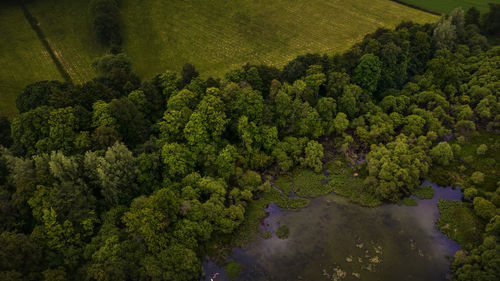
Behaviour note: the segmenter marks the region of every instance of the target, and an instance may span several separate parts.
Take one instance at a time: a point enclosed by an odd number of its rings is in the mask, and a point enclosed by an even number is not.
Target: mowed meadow
[[[167,69],[179,70],[185,62],[193,63],[205,76],[220,76],[229,70],[247,63],[262,63],[279,66],[298,55],[308,53],[329,53],[342,52],[371,32],[380,27],[393,27],[403,20],[411,20],[418,23],[433,22],[437,20],[437,16],[387,0],[277,0],[273,1],[255,0],[171,0],[167,1],[153,0],[120,0],[120,7],[123,24],[123,51],[132,61],[134,70],[140,77],[146,79]],[[16,116],[15,97],[26,84],[41,80],[63,80],[54,64],[18,6],[2,3],[0,7],[0,66],[0,116]],[[91,65],[92,60],[106,52],[92,35],[91,24],[88,18],[88,0],[37,0],[27,4],[27,8],[40,24],[41,29],[54,52],[67,72],[75,83],[89,80],[94,74]]]
[[[15,100],[16,96],[23,88],[26,84],[35,82],[41,80],[62,80],[61,76],[52,61],[48,53],[24,16],[21,8],[16,5],[0,4],[0,110],[0,116],[13,116],[18,113],[15,104]]]
[[[474,6],[483,13],[488,11],[488,3],[500,3],[500,0],[399,0],[399,1],[413,5],[419,7],[432,11],[442,13],[447,13],[451,12],[454,8],[461,7],[465,11],[469,8]]]
[[[124,52],[131,58],[136,72],[143,77],[149,77],[166,69],[178,69],[186,62],[192,63],[205,75],[219,76],[233,68],[239,67],[247,62],[281,66],[298,55],[308,53],[331,53],[344,51],[354,43],[362,39],[365,34],[375,31],[378,27],[393,27],[403,20],[411,20],[421,23],[437,21],[436,16],[387,0],[277,0],[273,1],[255,0],[173,0],[169,1],[147,0],[122,0],[121,8],[125,31]]]

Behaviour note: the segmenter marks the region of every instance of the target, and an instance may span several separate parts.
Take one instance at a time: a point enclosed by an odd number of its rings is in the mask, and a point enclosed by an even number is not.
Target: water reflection
[[[273,204],[268,207],[269,216],[264,220],[264,227],[273,233],[272,238],[259,240],[244,247],[233,249],[231,259],[243,265],[244,269],[238,280],[369,280],[408,280],[444,280],[449,270],[449,262],[444,256],[453,254],[459,249],[459,245],[447,238],[435,228],[434,223],[438,216],[437,202],[440,198],[458,200],[462,197],[460,191],[433,185],[435,193],[434,199],[418,200],[418,206],[411,207],[407,206],[387,205],[374,208],[366,208],[350,203],[344,198],[334,195],[313,199],[309,207],[295,211],[283,211]],[[204,263],[206,275],[205,280],[223,281],[230,280],[224,273],[224,269],[209,261]],[[279,239],[274,233],[282,223],[289,227],[290,233],[287,239]],[[218,272],[217,278],[211,278]]]

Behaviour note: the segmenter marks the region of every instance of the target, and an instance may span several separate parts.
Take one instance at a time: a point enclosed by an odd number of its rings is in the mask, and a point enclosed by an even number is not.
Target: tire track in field
[[[43,32],[39,26],[39,23],[29,11],[24,4],[20,4],[21,8],[26,19],[30,25],[37,35],[42,44],[51,58],[56,67],[65,81],[72,84],[73,83],[71,77],[51,47]]]

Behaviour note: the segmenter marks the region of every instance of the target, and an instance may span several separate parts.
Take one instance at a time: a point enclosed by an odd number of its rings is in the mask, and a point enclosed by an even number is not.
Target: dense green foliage
[[[0,245],[7,249],[0,257],[0,273],[8,280],[196,280],[201,274],[201,260],[210,249],[241,238],[240,234],[255,226],[253,219],[262,218],[262,206],[272,201],[283,208],[301,208],[309,203],[308,198],[333,191],[368,206],[399,201],[420,191],[421,180],[440,169],[444,170],[480,160],[456,158],[471,151],[477,156],[478,147],[467,148],[470,139],[479,129],[494,140],[486,143],[486,151],[498,151],[494,141],[500,129],[499,75],[500,47],[490,47],[474,25],[464,25],[464,14],[459,9],[432,26],[403,22],[395,30],[379,29],[346,52],[332,56],[306,55],[289,62],[283,69],[249,64],[229,72],[220,80],[202,79],[192,66],[186,66],[180,74],[166,71],[145,82],[138,79],[125,55],[105,55],[92,64],[99,76],[79,86],[47,81],[28,85],[18,100],[20,115],[12,121],[10,133],[3,127],[0,154]],[[440,203],[441,217],[438,226],[468,250],[488,254],[479,262],[482,270],[493,277],[500,271],[490,270],[499,252],[489,252],[498,237],[498,211],[500,194],[493,189],[485,167],[497,167],[495,159],[486,161],[483,166],[463,167],[470,177],[463,179],[465,190],[475,185],[477,193],[468,192],[469,203]],[[458,280],[471,280],[477,259],[466,256],[463,262],[456,258],[454,264]],[[322,173],[325,160],[332,160],[325,166],[331,174],[327,185]],[[442,144],[451,133],[458,137],[449,144]],[[366,157],[366,164],[352,165]],[[276,188],[269,179],[277,177]],[[294,191],[299,197],[288,198]],[[465,218],[454,222],[456,216]]]

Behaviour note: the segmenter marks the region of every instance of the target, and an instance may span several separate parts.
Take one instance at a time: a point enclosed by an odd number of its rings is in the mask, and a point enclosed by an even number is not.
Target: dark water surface
[[[425,281],[444,280],[449,272],[450,263],[445,256],[452,256],[459,248],[458,244],[450,240],[436,229],[434,223],[438,216],[437,202],[440,198],[460,200],[461,191],[433,185],[435,192],[433,199],[418,200],[418,206],[385,205],[373,208],[368,208],[350,203],[344,198],[333,194],[311,200],[310,207],[298,210],[280,210],[274,203],[268,207],[269,217],[265,219],[262,227],[274,233],[271,239],[261,239],[242,248],[233,248],[231,259],[243,265],[244,269],[238,280],[252,281],[277,280],[342,280]],[[231,280],[224,274],[224,268],[206,260],[204,267],[206,273],[205,280],[211,280],[215,273],[220,273],[212,280],[216,281]],[[283,241],[274,234],[278,227],[283,224],[288,226],[290,231],[289,237]]]

